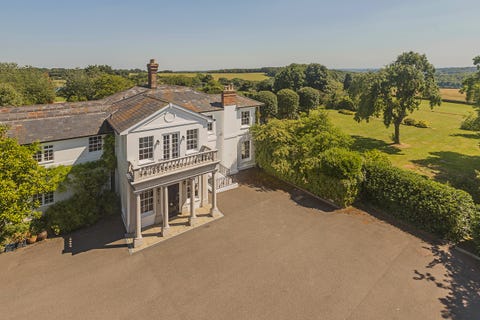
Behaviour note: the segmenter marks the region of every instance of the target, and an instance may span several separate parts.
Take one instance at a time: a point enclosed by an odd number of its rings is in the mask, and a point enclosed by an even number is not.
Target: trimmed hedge
[[[467,192],[436,182],[418,174],[387,165],[370,162],[365,165],[365,180],[362,186],[362,198],[400,219],[410,223],[424,230],[435,234],[446,239],[457,241],[471,237],[473,233],[473,225],[478,222],[478,214],[473,199]]]

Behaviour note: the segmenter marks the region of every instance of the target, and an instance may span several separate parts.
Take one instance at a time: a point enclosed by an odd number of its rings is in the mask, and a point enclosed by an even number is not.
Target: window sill
[[[249,124],[247,125],[241,125],[240,129],[247,129],[251,127],[251,125]]]

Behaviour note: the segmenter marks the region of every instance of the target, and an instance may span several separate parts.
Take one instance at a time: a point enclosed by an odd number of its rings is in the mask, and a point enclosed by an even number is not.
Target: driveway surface
[[[122,239],[124,231],[119,217],[108,218],[93,227],[64,238],[51,239],[14,252],[0,255],[0,319],[326,319],[480,319],[480,276],[478,263],[460,253],[413,234],[357,209],[336,210],[297,190],[289,188],[253,170],[243,176],[240,188],[220,194],[217,201],[225,217],[132,255],[127,250]]]

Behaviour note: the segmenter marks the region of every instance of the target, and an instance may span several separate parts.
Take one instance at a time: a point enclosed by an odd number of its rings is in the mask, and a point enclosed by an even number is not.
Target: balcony
[[[217,150],[212,150],[204,145],[200,150],[200,152],[182,157],[162,161],[142,166],[136,167],[130,162],[128,172],[129,180],[134,183],[168,175],[177,172],[200,167],[211,164],[215,164],[218,162],[217,157]]]

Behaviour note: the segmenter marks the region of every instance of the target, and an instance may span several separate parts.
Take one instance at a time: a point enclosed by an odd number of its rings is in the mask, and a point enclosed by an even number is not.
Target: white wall
[[[42,143],[41,147],[48,145],[53,145],[53,161],[40,162],[41,165],[47,167],[52,167],[60,165],[70,166],[92,161],[100,160],[103,150],[89,152],[88,148],[89,144],[89,137],[83,137],[79,138]],[[67,190],[63,192],[55,191],[54,194],[54,203],[65,200],[72,196],[74,192]],[[42,206],[37,210],[44,212],[51,204],[49,205]]]
[[[250,140],[249,129],[255,122],[255,107],[245,108],[238,108],[235,106],[225,106],[223,111],[222,124],[220,128],[224,131],[219,133],[219,138],[222,137],[221,148],[219,148],[219,153],[221,153],[221,164],[230,169],[232,173],[236,173],[239,170],[255,166],[253,143],[251,145],[251,155],[250,159],[241,160],[241,142],[247,139]],[[250,112],[250,125],[241,125],[241,111],[246,111]],[[217,147],[219,144],[217,141]]]
[[[71,165],[83,163],[91,161],[99,160],[102,154],[102,150],[99,151],[89,152],[88,148],[89,144],[89,137],[78,138],[44,143],[42,143],[41,146],[48,145],[53,145],[54,157],[54,161],[44,162],[39,163],[47,167],[61,165]]]

